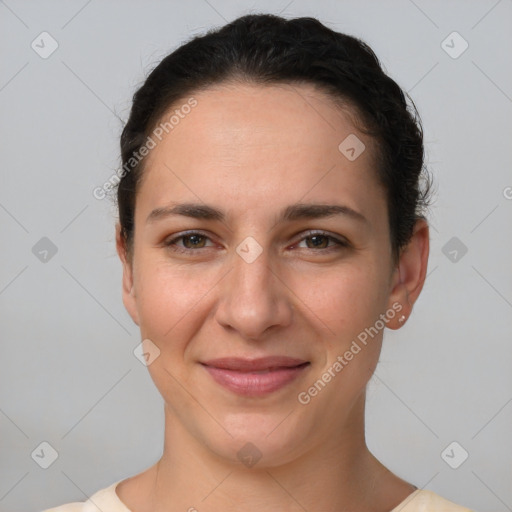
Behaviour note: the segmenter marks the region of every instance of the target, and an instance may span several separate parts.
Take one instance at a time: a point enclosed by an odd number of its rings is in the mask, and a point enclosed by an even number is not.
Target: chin
[[[259,413],[253,412],[232,414],[223,418],[221,423],[232,436],[226,435],[211,437],[212,431],[203,433],[207,436],[204,443],[222,459],[237,463],[250,469],[260,469],[274,467],[286,464],[294,460],[308,449],[308,439],[311,440],[311,435],[298,420],[298,415],[290,414],[291,408],[283,408],[277,413]]]

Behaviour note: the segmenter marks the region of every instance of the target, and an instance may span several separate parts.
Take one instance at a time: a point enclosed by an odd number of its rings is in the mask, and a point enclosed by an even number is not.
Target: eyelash
[[[311,248],[304,248],[308,250],[319,252],[330,252],[332,251],[350,247],[350,244],[346,241],[342,240],[322,231],[309,231],[306,235],[301,238],[294,246],[307,239],[316,236],[322,236],[327,238],[330,242],[334,242],[334,245],[319,249]],[[197,249],[189,248],[183,248],[176,245],[178,241],[191,236],[198,235],[211,241],[210,237],[199,231],[189,231],[164,242],[164,246],[175,252],[190,254],[194,252],[200,253],[200,249],[206,249],[211,246],[205,247],[201,247]]]

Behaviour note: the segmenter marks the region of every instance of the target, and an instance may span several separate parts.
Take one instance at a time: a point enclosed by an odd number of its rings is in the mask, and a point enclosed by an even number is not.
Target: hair
[[[120,141],[123,172],[117,187],[117,203],[122,236],[129,254],[133,251],[134,217],[137,191],[142,179],[146,158],[135,158],[162,117],[171,107],[188,96],[213,86],[233,82],[259,84],[311,84],[323,91],[338,105],[347,107],[356,113],[360,131],[371,136],[375,147],[376,175],[386,194],[393,262],[410,240],[416,220],[424,218],[432,183],[430,175],[424,164],[423,130],[418,112],[412,100],[383,70],[377,57],[370,47],[358,38],[333,31],[314,18],[306,17],[287,19],[269,14],[252,14],[240,17],[222,27],[193,38],[165,57],[151,72],[143,84],[135,93],[129,118],[122,132]]]

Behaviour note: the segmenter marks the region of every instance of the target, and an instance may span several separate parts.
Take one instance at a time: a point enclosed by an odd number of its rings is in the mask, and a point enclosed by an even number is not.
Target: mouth
[[[292,382],[302,374],[310,365],[310,361],[282,356],[274,356],[257,359],[223,358],[212,360],[201,363],[208,372],[214,381],[236,394],[244,396],[263,396],[281,389]]]

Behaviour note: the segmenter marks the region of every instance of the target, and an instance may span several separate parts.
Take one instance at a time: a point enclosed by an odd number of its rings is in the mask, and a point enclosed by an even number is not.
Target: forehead
[[[262,85],[233,82],[229,82],[209,87],[192,95],[197,105],[192,109],[187,107],[187,112],[179,116],[173,115],[185,111],[186,103],[190,102],[190,98],[184,98],[169,108],[159,124],[168,134],[162,134],[167,143],[181,144],[192,136],[233,155],[243,156],[237,143],[242,143],[245,150],[252,145],[262,144],[277,147],[283,144],[288,145],[299,142],[302,147],[316,147],[324,150],[337,144],[340,136],[358,132],[354,125],[355,109],[348,104],[336,103],[332,97],[312,84],[284,84]],[[172,118],[174,125],[165,127],[165,123]],[[325,143],[323,148],[319,147],[319,142]],[[160,152],[152,151],[153,156]]]
[[[357,202],[377,188],[373,167],[373,141],[359,132],[353,123],[352,110],[341,110],[327,94],[308,84],[253,85],[236,83],[219,85],[193,94],[196,105],[174,120],[178,120],[156,144],[147,157],[142,185],[139,190],[153,204],[165,204],[176,197],[213,201],[240,200],[249,208],[265,199],[296,201],[308,193],[311,199],[333,200],[339,198],[340,194]],[[340,149],[340,143],[355,136],[367,148],[354,160],[350,160]],[[164,122],[187,102],[187,97],[173,106],[162,118]]]

